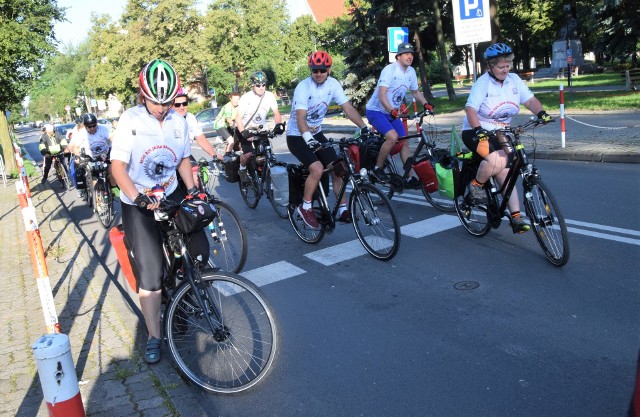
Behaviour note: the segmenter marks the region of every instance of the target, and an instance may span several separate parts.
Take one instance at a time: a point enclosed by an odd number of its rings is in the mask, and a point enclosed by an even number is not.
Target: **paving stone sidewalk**
[[[197,416],[206,415],[168,360],[152,367],[144,363],[138,346],[143,346],[146,332],[141,326],[140,319],[102,263],[102,259],[94,251],[90,236],[85,236],[71,220],[66,208],[49,185],[41,186],[38,177],[32,178],[32,200],[40,228],[52,290],[62,332],[69,335],[73,357],[85,411],[87,416]],[[0,378],[0,416],[49,416],[30,346],[47,331],[41,307],[14,180],[9,180],[6,187],[0,186],[0,259],[4,287],[0,294],[0,321],[5,324],[5,331],[0,343],[0,352],[6,370]]]

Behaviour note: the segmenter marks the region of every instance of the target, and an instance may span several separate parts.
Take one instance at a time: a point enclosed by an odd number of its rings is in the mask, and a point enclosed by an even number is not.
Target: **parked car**
[[[216,117],[220,111],[219,107],[202,110],[195,115],[197,121],[203,132],[206,137],[213,137],[218,136],[216,131],[213,127],[214,121]]]
[[[55,124],[54,127],[54,132],[56,140],[60,143],[60,141],[64,139],[68,142],[67,137],[67,131],[72,129],[76,125],[73,123],[70,123],[66,124]]]

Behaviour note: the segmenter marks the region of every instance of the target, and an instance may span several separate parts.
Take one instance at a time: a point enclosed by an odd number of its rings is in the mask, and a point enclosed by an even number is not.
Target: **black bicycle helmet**
[[[503,43],[497,43],[492,45],[491,45],[485,50],[484,55],[484,59],[486,60],[499,57],[513,54],[512,49],[507,45]]]
[[[262,71],[257,71],[252,74],[251,73],[250,80],[251,84],[255,85],[256,84],[267,84],[268,80],[266,74]]]
[[[93,125],[97,124],[97,118],[94,114],[90,113],[87,113],[82,116],[82,122],[85,126],[88,125]]]

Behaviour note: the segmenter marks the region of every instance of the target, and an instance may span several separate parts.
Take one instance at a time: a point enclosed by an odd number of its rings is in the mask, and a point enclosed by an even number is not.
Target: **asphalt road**
[[[393,199],[404,229],[400,251],[391,262],[381,262],[361,253],[352,226],[342,225],[315,246],[298,240],[287,221],[278,219],[266,199],[253,211],[243,205],[237,185],[221,181],[216,192],[238,210],[250,235],[249,258],[243,274],[259,282],[277,312],[282,340],[280,352],[271,374],[256,388],[237,396],[214,396],[193,388],[208,416],[317,416],[554,416],[624,416],[629,403],[640,339],[640,303],[639,292],[640,226],[638,219],[640,172],[639,165],[549,161],[537,161],[570,226],[571,258],[567,266],[558,269],[546,261],[532,234],[513,235],[505,224],[479,240],[463,231],[456,217],[428,207],[419,194],[406,194]],[[115,255],[109,250],[106,233],[72,190],[61,196],[88,239],[115,269]]]

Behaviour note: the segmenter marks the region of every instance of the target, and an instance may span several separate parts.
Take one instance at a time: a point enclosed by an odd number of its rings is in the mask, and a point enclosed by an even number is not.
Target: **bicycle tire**
[[[101,225],[106,229],[110,227],[114,217],[112,209],[112,198],[109,190],[103,180],[98,180],[93,190],[93,198],[95,211]]]
[[[449,198],[443,195],[438,189],[433,192],[429,192],[426,188],[424,184],[421,184],[421,189],[424,196],[428,203],[437,209],[443,212],[455,212],[455,203],[453,198]],[[431,165],[435,173],[436,171],[436,166],[441,156],[434,156],[429,158]]]
[[[524,196],[524,206],[536,238],[546,257],[554,265],[560,267],[565,266],[569,259],[570,253],[568,233],[563,215],[561,213],[553,196],[543,181],[539,178],[531,177],[523,182]]]
[[[213,203],[217,211],[217,216],[206,231],[210,249],[209,256],[209,262],[212,267],[217,268],[224,272],[240,272],[244,266],[247,258],[248,248],[248,239],[246,230],[241,222],[239,217],[233,208],[225,202],[216,199]]]
[[[261,197],[261,186],[260,181],[255,170],[247,167],[248,172],[247,172],[249,180],[248,182],[238,181],[240,192],[243,199],[248,208],[255,209],[258,204]]]
[[[458,217],[464,229],[472,235],[478,237],[482,237],[489,233],[491,227],[487,213],[487,204],[481,205],[475,205],[471,196],[471,195],[466,192],[462,195],[458,196],[454,199],[454,207]],[[489,191],[485,189],[488,198],[492,198]]]
[[[165,334],[170,353],[180,372],[195,384],[210,392],[229,394],[244,391],[256,385],[267,375],[272,366],[278,351],[279,341],[275,314],[257,286],[244,278],[234,274],[215,272],[203,274],[201,278],[204,290],[200,292],[205,299],[206,306],[200,306],[188,281],[180,285],[172,295],[165,314]],[[213,330],[204,314],[209,314],[216,326]]]
[[[377,259],[386,261],[392,259],[396,254],[400,245],[400,227],[395,213],[387,196],[372,184],[362,184],[356,189],[352,190],[349,203],[355,231],[359,240],[367,252]]]
[[[66,171],[60,162],[56,162],[58,163],[55,163],[56,167],[56,173],[60,182],[64,189],[64,190],[68,191],[70,188],[70,183],[69,178],[66,172]]]
[[[315,244],[321,241],[325,234],[325,230],[321,225],[319,229],[314,229],[308,226],[304,221],[302,217],[298,212],[296,206],[290,204],[287,207],[289,220],[294,231],[299,238],[306,243]],[[317,199],[315,197],[311,204],[317,218],[321,210]]]
[[[280,218],[284,219],[288,219],[288,210],[286,205],[280,205],[275,202],[273,196],[273,187],[271,179],[270,169],[268,169],[264,172],[263,181],[263,185],[267,199],[269,200],[275,212]]]

